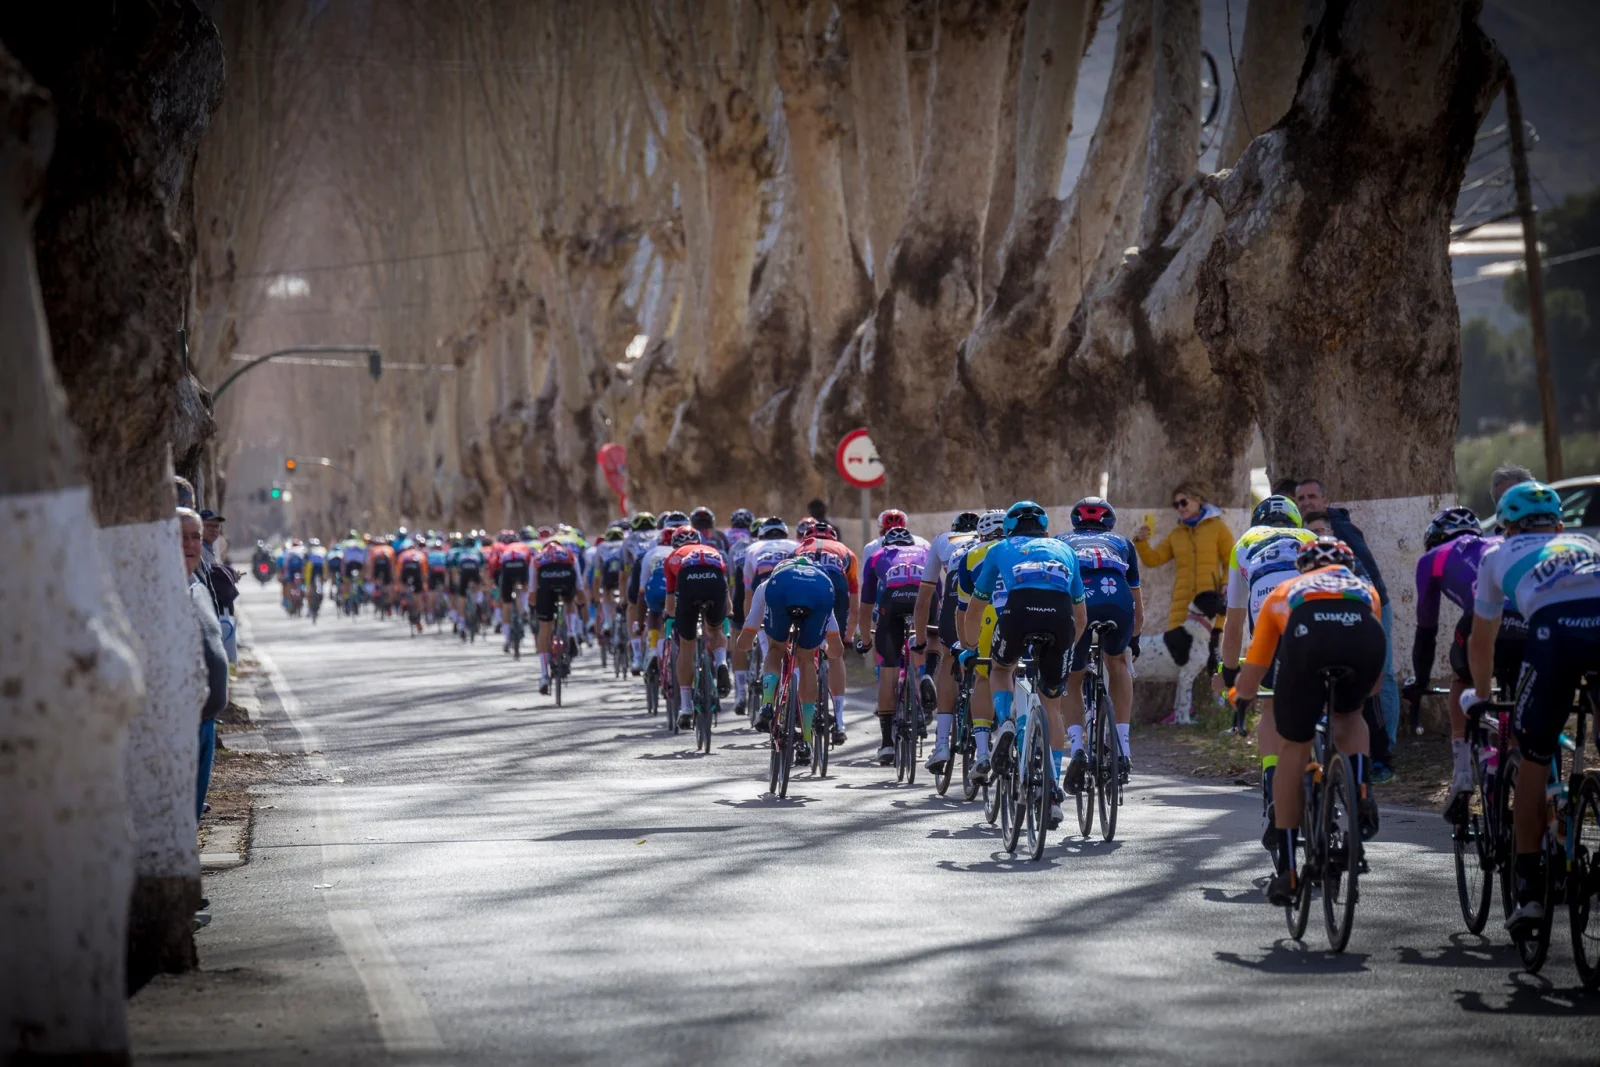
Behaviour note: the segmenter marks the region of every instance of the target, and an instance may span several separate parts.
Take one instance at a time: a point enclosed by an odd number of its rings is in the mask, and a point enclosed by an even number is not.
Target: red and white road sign
[[[882,484],[885,478],[885,470],[879,459],[877,450],[871,440],[867,430],[863,428],[851,431],[841,439],[836,452],[836,467],[841,477],[854,487],[865,489],[874,488]]]

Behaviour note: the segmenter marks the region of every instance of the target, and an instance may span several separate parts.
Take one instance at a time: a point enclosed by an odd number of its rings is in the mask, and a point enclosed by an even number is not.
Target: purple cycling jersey
[[[881,592],[896,588],[920,585],[929,560],[929,546],[925,545],[895,546],[878,549],[869,559],[862,580],[862,602],[866,604],[876,603]]]
[[[1483,554],[1501,538],[1484,538],[1467,534],[1455,538],[1424,553],[1417,564],[1416,583],[1418,595],[1417,625],[1422,628],[1438,627],[1441,596],[1466,612],[1471,612],[1479,567]]]

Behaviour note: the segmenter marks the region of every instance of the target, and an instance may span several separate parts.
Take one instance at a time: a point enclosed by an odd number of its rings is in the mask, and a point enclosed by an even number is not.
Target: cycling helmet
[[[1003,523],[1003,530],[1008,535],[1018,532],[1019,527],[1037,528],[1040,534],[1047,533],[1049,521],[1047,513],[1042,506],[1030,500],[1023,500],[1014,504],[1006,511]]]
[[[526,525],[518,531],[519,539],[524,542],[530,542],[538,536],[541,540],[546,535],[544,530],[536,531],[532,525]]]
[[[1469,508],[1462,506],[1442,510],[1435,515],[1425,531],[1424,540],[1425,548],[1431,549],[1463,534],[1481,534],[1481,525],[1475,513]]]
[[[311,546],[320,546],[321,542],[319,538],[314,537],[310,539],[309,544]]]
[[[1335,565],[1347,567],[1354,566],[1354,553],[1345,542],[1335,537],[1325,535],[1305,543],[1300,549],[1296,558],[1296,567],[1302,573],[1322,567]]]
[[[662,527],[658,532],[656,544],[663,546],[669,546],[672,540],[672,536],[675,528],[671,527]]]
[[[516,542],[517,538],[517,532],[510,529],[502,529],[497,536],[498,543],[505,544],[510,544]]]
[[[691,511],[689,518],[691,526],[697,530],[709,530],[715,527],[715,514],[711,509],[705,506],[698,506]]]
[[[1003,531],[1005,512],[998,509],[992,509],[985,512],[980,517],[976,529],[977,534],[980,540],[993,540],[999,537]]]
[[[603,536],[603,540],[610,542],[622,541],[625,536],[623,529],[613,525],[606,530]]]
[[[740,508],[734,510],[730,518],[731,527],[749,530],[754,523],[754,516],[748,509]]]
[[[1262,500],[1252,512],[1251,526],[1269,526],[1299,528],[1303,526],[1302,516],[1294,501],[1280,495],[1272,495]]]
[[[831,524],[824,520],[816,520],[811,533],[812,538],[823,540],[838,540],[840,534]]]
[[[537,528],[536,533],[537,538],[542,541],[547,541],[556,536],[556,531],[551,527],[547,525],[542,525]]]
[[[458,533],[450,538],[450,547],[455,548],[460,548],[464,547],[464,538]]]
[[[905,528],[908,522],[906,514],[902,511],[897,509],[886,509],[878,516],[880,536],[892,528]]]
[[[883,547],[912,547],[915,543],[914,535],[905,527],[891,527],[882,534],[881,543]]]
[[[633,515],[629,524],[633,531],[644,531],[656,529],[656,520],[654,514],[647,512],[638,512]]]
[[[1508,527],[1512,525],[1525,526],[1555,525],[1561,521],[1561,503],[1559,495],[1547,484],[1534,480],[1528,480],[1512,486],[1502,495],[1497,506],[1496,515],[1501,524]]]
[[[951,524],[950,533],[964,533],[976,531],[980,516],[977,511],[962,511],[956,515]]]
[[[681,511],[675,510],[662,513],[659,522],[661,527],[667,528],[690,525],[688,515]]]
[[[814,535],[817,524],[817,520],[809,516],[806,516],[798,521],[795,527],[794,535],[797,540],[804,540]]]
[[[357,539],[361,536],[356,529],[352,528],[348,532],[347,536],[351,539]]]
[[[1093,527],[1108,531],[1115,527],[1116,514],[1114,509],[1105,498],[1093,496],[1082,499],[1073,506],[1070,516],[1071,524],[1074,529]]]
[[[758,539],[780,539],[789,537],[789,530],[787,524],[780,516],[771,516],[762,520],[759,528]]]
[[[678,527],[673,529],[671,536],[671,546],[676,549],[688,544],[701,544],[701,538],[699,532],[691,527]]]

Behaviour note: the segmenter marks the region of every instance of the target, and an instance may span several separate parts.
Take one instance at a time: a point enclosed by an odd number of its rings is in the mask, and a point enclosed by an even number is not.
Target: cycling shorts
[[[1045,588],[1024,588],[1011,591],[996,624],[992,653],[994,663],[1007,667],[1014,666],[1021,658],[1031,637],[1034,644],[1034,657],[1041,690],[1045,696],[1060,696],[1072,656],[1074,645],[1073,600],[1065,590]]]
[[[957,624],[959,596],[954,590],[954,582],[949,582],[952,591],[938,599],[937,629],[939,641],[947,648],[953,647],[959,641],[959,633]]]
[[[314,580],[321,580],[324,573],[324,565],[320,563],[311,563],[311,573]]]
[[[1115,600],[1090,601],[1087,605],[1087,623],[1107,623],[1110,627],[1100,630],[1100,644],[1103,656],[1109,657],[1119,656],[1126,651],[1133,636],[1133,622],[1134,614],[1131,602],[1125,604]],[[1091,634],[1087,631],[1078,638],[1075,646],[1070,669],[1074,672],[1086,670],[1091,639]]]
[[[346,561],[343,565],[343,572],[346,578],[354,578],[359,576],[362,572],[364,567],[363,563],[354,561]]]
[[[537,576],[537,588],[535,602],[535,614],[538,621],[549,622],[554,620],[558,598],[564,599],[570,604],[574,600],[577,589],[577,578],[575,570],[568,564],[558,564],[539,568]]]
[[[1526,621],[1518,613],[1508,612],[1502,617],[1502,624],[1496,638],[1493,663],[1493,676],[1497,684],[1507,692],[1515,685],[1521,670],[1527,631]],[[1469,686],[1473,683],[1467,653],[1467,644],[1472,628],[1473,613],[1469,610],[1463,613],[1457,625],[1448,655],[1449,663],[1458,680]]]
[[[528,563],[522,560],[502,562],[499,574],[499,583],[500,601],[510,602],[515,594],[516,586],[528,587],[530,574]]]
[[[428,578],[428,588],[431,590],[443,589],[446,585],[447,581],[447,574],[442,570],[430,570]]]
[[[604,591],[611,592],[619,590],[621,586],[622,570],[620,562],[616,562],[609,564],[603,564],[600,569],[600,586]]]
[[[804,613],[796,640],[797,647],[803,651],[821,647],[827,633],[839,631],[833,611],[833,587],[831,581],[813,580],[794,580],[790,577],[776,582],[763,582],[752,597],[750,611],[762,610],[762,627],[769,640],[780,644],[787,642],[791,623],[790,609]]]
[[[375,583],[386,584],[392,580],[392,571],[389,563],[385,561],[381,561],[373,564],[372,576]]]
[[[481,579],[481,572],[476,568],[458,570],[456,592],[461,595],[467,595],[472,587],[480,583]]]
[[[1585,672],[1600,670],[1600,598],[1554,603],[1536,610],[1528,620],[1528,638],[1524,647],[1524,658],[1516,689],[1512,726],[1524,756],[1538,763],[1548,763],[1557,749],[1559,736],[1571,712],[1577,687]]]
[[[421,565],[408,565],[401,568],[401,583],[415,593],[421,593],[423,584],[423,575]]]
[[[726,616],[727,592],[727,577],[718,567],[684,568],[677,579],[674,632],[679,641],[692,641],[696,632],[696,616],[703,612],[708,635],[713,628],[720,628]]]
[[[1273,708],[1276,731],[1285,740],[1302,744],[1313,740],[1317,724],[1329,702],[1328,684],[1319,673],[1326,668],[1343,668],[1351,672],[1332,686],[1332,711],[1341,715],[1358,711],[1382,673],[1386,651],[1386,639],[1381,622],[1366,604],[1351,600],[1316,600],[1303,603],[1290,613],[1276,651]]]
[[[879,595],[877,603],[877,623],[874,635],[874,646],[877,652],[879,665],[887,669],[898,669],[901,665],[901,653],[907,634],[907,626],[914,614],[918,595],[918,586],[907,585],[884,590]],[[913,642],[918,644],[918,639],[913,636]]]

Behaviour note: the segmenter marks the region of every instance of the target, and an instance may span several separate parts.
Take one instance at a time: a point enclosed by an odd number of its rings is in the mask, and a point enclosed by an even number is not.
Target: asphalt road
[[[1137,773],[1113,843],[1057,836],[1041,864],[1008,858],[975,806],[935,796],[924,775],[909,789],[867,759],[875,730],[856,700],[848,713],[853,737],[825,781],[797,775],[787,802],[765,797],[766,755],[742,719],[725,720],[708,757],[645,716],[639,686],[601,677],[593,653],[579,661],[566,708],[536,694],[536,663],[513,664],[494,643],[467,648],[447,635],[409,638],[402,624],[285,618],[269,589],[245,592],[250,637],[275,671],[265,734],[276,749],[311,751],[303,784],[260,787],[249,864],[206,879],[215,919],[198,937],[205,975],[157,982],[132,1002],[139,1062],[748,1064],[757,1063],[1311,1063],[1592,1064],[1600,1060],[1600,999],[1580,992],[1561,914],[1545,975],[1523,976],[1495,917],[1484,939],[1466,935],[1458,914],[1447,832],[1438,816],[1387,808],[1347,953],[1328,955],[1318,908],[1305,944],[1292,943],[1258,888],[1267,870],[1253,792]]]

